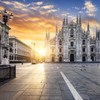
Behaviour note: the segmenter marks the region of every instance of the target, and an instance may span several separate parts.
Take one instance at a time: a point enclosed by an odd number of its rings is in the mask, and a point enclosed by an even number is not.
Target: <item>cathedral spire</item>
[[[45,39],[47,40],[47,30],[46,33]]]
[[[79,23],[81,26],[81,14],[79,17]]]
[[[66,16],[66,26],[68,23],[68,16]]]
[[[65,17],[64,15],[63,24],[64,26],[65,24]]]
[[[98,31],[97,33],[98,30],[96,26],[96,37],[97,39]]]
[[[48,40],[50,40],[50,31],[48,34]]]
[[[96,28],[96,33],[97,31],[97,26]]]
[[[90,26],[88,22],[87,28],[87,32],[91,31],[90,30]]]
[[[56,35],[58,32],[58,27],[56,23]]]
[[[78,17],[77,15],[76,22],[78,25]]]

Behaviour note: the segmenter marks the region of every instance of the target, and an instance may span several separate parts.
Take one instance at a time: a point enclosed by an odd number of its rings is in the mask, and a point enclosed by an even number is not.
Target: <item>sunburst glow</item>
[[[45,49],[42,48],[39,50],[38,51],[40,55],[41,56],[45,56]]]

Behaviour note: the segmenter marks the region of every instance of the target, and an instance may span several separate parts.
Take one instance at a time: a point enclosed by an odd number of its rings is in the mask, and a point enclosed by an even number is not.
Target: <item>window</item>
[[[92,46],[91,51],[92,53],[94,50]]]
[[[83,39],[82,44],[85,45],[85,40],[84,41]]]
[[[13,61],[13,57],[12,55],[12,59]]]
[[[16,50],[15,48],[15,52],[16,54]]]
[[[62,52],[62,49],[60,47],[59,51]]]
[[[85,48],[84,47],[82,51],[85,52]]]
[[[13,47],[13,43],[10,42],[9,44],[12,48]]]
[[[52,48],[52,53],[54,53],[54,48]]]
[[[73,48],[74,44],[74,43],[72,42],[70,43]]]
[[[13,49],[11,48],[10,47],[10,52],[13,53]]]
[[[74,37],[72,33],[70,36],[70,37]]]
[[[62,45],[62,41],[60,39],[59,44],[60,45]]]
[[[72,28],[70,32],[70,37],[74,37],[74,30]]]
[[[11,54],[10,56],[10,60],[12,60]]]

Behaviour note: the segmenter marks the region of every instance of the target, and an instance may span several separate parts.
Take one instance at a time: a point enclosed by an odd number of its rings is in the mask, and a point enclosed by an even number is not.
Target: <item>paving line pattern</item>
[[[83,100],[81,96],[79,94],[74,87],[70,82],[66,76],[65,76],[63,72],[60,72],[63,78],[66,83],[66,84],[71,92],[72,94],[75,99],[76,100]]]

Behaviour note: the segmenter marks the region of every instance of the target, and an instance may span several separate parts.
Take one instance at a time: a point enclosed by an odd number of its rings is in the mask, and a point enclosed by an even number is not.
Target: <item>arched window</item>
[[[70,31],[70,37],[74,37],[74,30],[72,28]]]
[[[52,53],[54,53],[54,48],[52,48]]]
[[[91,46],[91,52],[95,51],[94,50],[93,46],[92,48]]]
[[[12,55],[12,59],[13,61],[13,57]]]
[[[82,51],[85,52],[85,48],[83,48]]]
[[[12,60],[12,56],[10,54],[10,60]]]
[[[75,46],[74,45],[74,42],[70,42],[71,47]]]
[[[59,52],[62,52],[62,49],[60,47]]]
[[[60,39],[59,44],[60,45],[62,45],[62,41]]]
[[[11,48],[10,47],[10,52],[13,53],[13,49]]]
[[[85,40],[84,41],[83,39],[82,44],[85,45]]]

